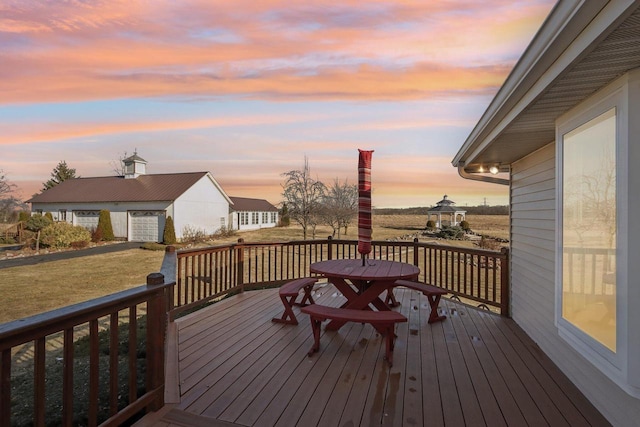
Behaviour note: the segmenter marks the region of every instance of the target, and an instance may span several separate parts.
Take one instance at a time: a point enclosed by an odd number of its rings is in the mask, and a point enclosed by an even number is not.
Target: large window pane
[[[569,322],[611,350],[616,352],[616,270],[615,259],[616,237],[616,162],[615,153],[616,129],[615,108],[563,136],[563,211],[562,226],[563,258],[562,317]]]

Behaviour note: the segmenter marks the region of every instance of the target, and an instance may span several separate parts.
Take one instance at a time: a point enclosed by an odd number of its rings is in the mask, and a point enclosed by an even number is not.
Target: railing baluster
[[[109,413],[111,416],[117,414],[118,399],[117,401],[118,391],[118,331],[118,312],[113,312],[110,316],[109,345],[109,397],[110,395],[109,404]]]
[[[89,347],[90,366],[89,377],[89,417],[88,415],[89,425],[93,427],[97,425],[98,412],[99,384],[99,346],[98,323],[98,319],[94,319],[89,322],[89,338],[90,342]]]
[[[73,327],[64,329],[63,350],[63,369],[62,404],[62,424],[66,426],[71,426],[73,423],[73,401],[74,393],[73,376],[74,356]]]
[[[129,324],[128,339],[129,343],[128,350],[128,367],[129,371],[128,374],[129,398],[129,402],[134,402],[137,398],[137,310],[136,306],[131,306],[129,313]]]
[[[41,337],[35,340],[34,353],[34,426],[45,426],[45,390],[46,368],[45,363],[46,357],[46,337]]]

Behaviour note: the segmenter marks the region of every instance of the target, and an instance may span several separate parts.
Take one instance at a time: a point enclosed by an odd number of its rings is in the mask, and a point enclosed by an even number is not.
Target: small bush
[[[435,228],[435,222],[432,220],[428,220],[426,224],[426,228],[430,230],[436,229]]]
[[[485,237],[486,236],[482,236],[479,243],[480,248],[484,249],[493,250],[499,250],[501,246],[500,242],[494,239]]]
[[[96,228],[92,228],[91,233],[91,241],[95,243],[99,242],[103,240],[102,231],[102,229],[98,227]]]
[[[52,222],[53,222],[53,217],[51,212],[46,212],[44,216]]]
[[[0,244],[14,244],[16,243],[15,239],[14,239],[10,237],[4,237],[0,236]]]
[[[177,241],[175,233],[175,229],[173,220],[171,216],[168,216],[165,223],[163,234],[163,244],[175,244]]]
[[[227,227],[222,227],[216,231],[212,237],[215,239],[216,238],[222,238],[235,236],[237,233],[237,231],[231,228]]]
[[[20,211],[19,214],[18,221],[21,222],[25,222],[29,220],[30,216],[29,212],[24,211]]]
[[[41,240],[43,244],[55,248],[61,248],[70,247],[72,242],[79,244],[78,242],[84,241],[88,243],[91,238],[90,232],[85,228],[81,226],[75,226],[65,222],[56,222],[42,229],[41,234]]]
[[[111,241],[115,240],[113,229],[111,221],[110,212],[107,210],[101,210],[99,217],[98,227],[101,231],[102,238],[101,240],[107,241]]]
[[[469,223],[465,220],[464,220],[460,222],[459,225],[465,232],[470,230],[470,228]]]
[[[461,227],[457,226],[446,226],[441,229],[442,230],[435,235],[441,238],[453,240],[462,240],[465,234]]]
[[[196,228],[186,224],[182,231],[182,236],[181,243],[202,243],[208,240],[208,236],[205,230]]]

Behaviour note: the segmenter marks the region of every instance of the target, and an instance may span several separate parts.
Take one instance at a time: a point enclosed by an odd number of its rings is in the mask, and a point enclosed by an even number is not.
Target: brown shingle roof
[[[41,193],[27,201],[31,203],[67,203],[90,202],[108,202],[171,201],[175,200],[199,180],[207,174],[207,172],[195,172],[191,173],[161,174],[143,175],[133,179],[126,179],[120,176],[106,177],[74,178],[64,181],[56,186]]]
[[[277,212],[279,210],[267,201],[263,199],[259,199],[236,197],[230,197],[231,201],[233,202],[233,206],[231,206],[231,209],[238,212],[243,211],[258,211],[262,212],[275,211]]]

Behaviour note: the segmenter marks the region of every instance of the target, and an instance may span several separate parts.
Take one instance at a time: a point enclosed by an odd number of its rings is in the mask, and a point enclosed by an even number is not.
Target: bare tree
[[[10,194],[15,190],[16,186],[15,184],[9,182],[7,177],[2,169],[0,169],[0,198],[4,198],[4,197],[9,195]]]
[[[357,185],[351,185],[345,180],[342,184],[336,177],[332,186],[328,188],[323,203],[322,216],[323,214],[323,223],[331,227],[333,231],[333,237],[337,234],[340,239],[341,230],[344,229],[344,233],[347,234],[348,227],[354,219],[357,214],[358,204],[358,189]]]
[[[0,169],[0,222],[7,222],[13,220],[17,210],[25,208],[25,205],[16,197],[12,194],[15,190],[17,186],[9,181],[2,169]]]
[[[325,185],[321,182],[312,178],[311,175],[307,157],[305,156],[303,170],[293,170],[282,174],[286,179],[283,185],[283,197],[288,209],[289,218],[301,226],[303,231],[303,238],[306,239],[308,227],[312,226],[314,230],[317,223],[317,217],[318,211],[326,191]]]
[[[121,156],[119,156],[118,160],[112,160],[110,163],[111,168],[112,166],[112,170],[116,176],[124,176],[125,174],[125,169],[124,160],[128,158],[128,154],[125,150]]]

